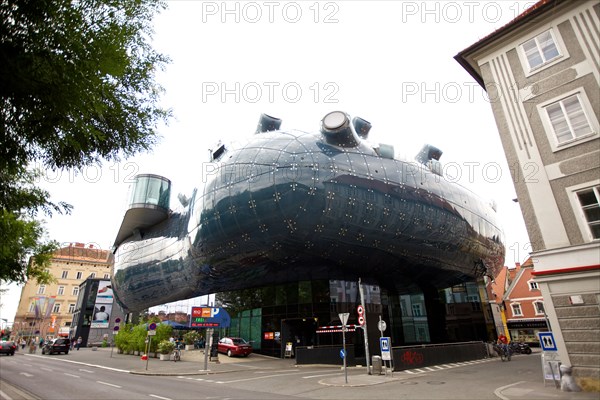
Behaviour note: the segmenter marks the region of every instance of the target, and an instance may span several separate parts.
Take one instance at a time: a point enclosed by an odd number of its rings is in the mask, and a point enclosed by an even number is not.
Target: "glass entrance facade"
[[[342,336],[339,330],[340,322],[339,313],[349,313],[348,326],[356,325],[346,335],[347,346],[353,346],[356,358],[365,357],[363,329],[358,328],[357,306],[362,303],[357,282],[340,280],[315,280],[297,282],[248,290],[217,294],[217,303],[221,302],[232,317],[231,327],[223,331],[220,335],[239,336],[252,342],[255,352],[283,358],[286,346],[290,343],[293,349],[299,346],[318,346],[341,345]],[[364,306],[366,313],[371,355],[378,350],[378,337],[383,333],[378,330],[379,317],[386,322],[386,329],[383,335],[391,337],[393,346],[445,342],[479,340],[485,341],[487,337],[485,321],[476,282],[470,282],[430,293],[416,289],[411,293],[399,293],[394,290],[383,288],[376,284],[363,284]],[[233,305],[233,298],[239,306]]]

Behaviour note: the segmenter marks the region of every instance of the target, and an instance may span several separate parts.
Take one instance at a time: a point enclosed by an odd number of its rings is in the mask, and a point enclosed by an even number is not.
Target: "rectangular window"
[[[530,290],[537,290],[539,289],[538,286],[537,282],[533,281],[529,281],[528,283],[529,283]]]
[[[522,47],[528,62],[530,70],[535,69],[553,60],[560,55],[560,54],[553,36],[551,30],[544,32],[523,44]]]
[[[82,272],[77,272],[76,275],[76,279],[80,280],[81,278],[82,280]]]
[[[31,303],[29,309],[28,313],[29,311],[30,313],[35,311],[35,303]]]
[[[58,288],[57,295],[63,295],[64,293],[64,291],[65,287],[63,286],[59,286]]]
[[[54,313],[60,313],[61,304],[59,303],[55,303],[52,311]]]
[[[584,216],[593,240],[600,239],[600,185],[594,187],[579,191],[576,193]]]
[[[544,305],[543,302],[539,301],[540,302],[533,302],[536,315],[544,315],[545,313]]]
[[[589,121],[583,108],[578,94],[574,94],[557,102],[550,104],[544,107],[546,111],[556,138],[559,145],[580,137],[593,133],[590,121]]]
[[[89,278],[93,278],[92,279],[96,277],[96,273],[94,272],[90,274]]]
[[[523,316],[520,304],[512,304],[511,307],[512,307],[513,315],[516,316]]]
[[[62,273],[61,278],[63,279],[67,279],[68,277],[68,271],[62,271]]]
[[[79,288],[80,287],[77,286],[73,287],[72,294],[73,296],[77,296],[79,292]]]
[[[68,313],[72,314],[75,310],[75,304],[71,303],[73,304],[69,304]]]
[[[416,317],[418,317],[422,315],[421,312],[421,305],[419,304],[413,304],[412,307],[413,316]]]
[[[45,285],[41,285],[38,288],[38,290],[37,294],[44,294],[45,292],[46,287]]]
[[[107,273],[104,274],[104,279],[109,279],[109,274]]]

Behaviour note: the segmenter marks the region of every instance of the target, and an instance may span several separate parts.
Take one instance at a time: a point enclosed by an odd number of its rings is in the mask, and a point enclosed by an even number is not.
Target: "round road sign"
[[[148,327],[148,329],[152,331],[156,329],[157,326],[156,323],[151,323]]]
[[[378,329],[381,331],[385,331],[387,327],[387,325],[385,321],[381,320],[378,323]]]

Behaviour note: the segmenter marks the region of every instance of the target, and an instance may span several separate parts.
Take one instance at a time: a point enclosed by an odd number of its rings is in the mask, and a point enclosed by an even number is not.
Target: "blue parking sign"
[[[543,351],[557,351],[557,348],[555,340],[552,332],[540,332],[539,334],[538,332],[540,344],[542,348]]]
[[[391,351],[390,338],[388,337],[381,337],[380,340],[380,347],[382,360],[391,360]]]

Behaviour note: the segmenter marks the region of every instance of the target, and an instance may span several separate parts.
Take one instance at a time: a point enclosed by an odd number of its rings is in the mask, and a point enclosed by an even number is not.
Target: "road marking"
[[[80,378],[80,376],[68,373],[64,373],[65,375],[77,378]]]
[[[282,376],[289,375],[295,375],[302,374],[305,372],[295,372],[291,373],[273,375],[268,375],[242,379],[233,380],[220,382],[218,383],[231,383],[248,381],[262,379],[267,379],[269,378]]]
[[[109,370],[117,372],[130,373],[130,371],[126,370],[108,367],[100,365],[93,364],[75,361],[58,358],[54,358],[53,360],[59,361],[76,364],[92,367],[97,368]],[[42,358],[46,358],[48,357],[37,356],[35,355],[25,354],[25,356],[35,357]],[[85,370],[85,372],[88,372],[93,373],[93,371]],[[24,365],[31,366],[30,364],[22,364]]]
[[[511,400],[502,394],[501,392],[505,389],[509,388],[509,387],[518,385],[525,382],[526,381],[520,381],[515,383],[507,385],[506,385],[496,389],[494,392],[494,394],[498,397],[503,400]]]
[[[163,400],[172,400],[172,399],[165,397],[160,396],[152,394],[149,394],[149,396],[155,398]]]
[[[340,373],[338,372],[334,373],[325,374],[315,375],[301,377],[304,379],[309,379],[319,377],[334,375],[340,375]]]
[[[50,371],[53,371],[53,369],[44,367],[39,368],[42,370],[48,371],[52,372]]]
[[[33,365],[26,363],[24,363],[21,365],[30,367]]]
[[[21,372],[20,374],[25,376],[28,377],[32,377],[35,375],[24,372]]]
[[[79,371],[80,371],[88,373],[94,373],[94,371],[83,369],[80,368]]]
[[[5,393],[1,390],[0,391],[0,398],[8,400],[14,400],[10,397]]]
[[[122,388],[122,386],[117,385],[113,384],[100,381],[95,381],[100,384],[106,385],[117,388]]]
[[[477,360],[465,362],[444,364],[419,368],[415,368],[411,370],[405,370],[399,371],[400,373],[415,374],[419,374],[429,372],[436,372],[440,370],[448,369],[467,366],[488,362],[493,360],[491,359],[483,359],[481,360]]]

